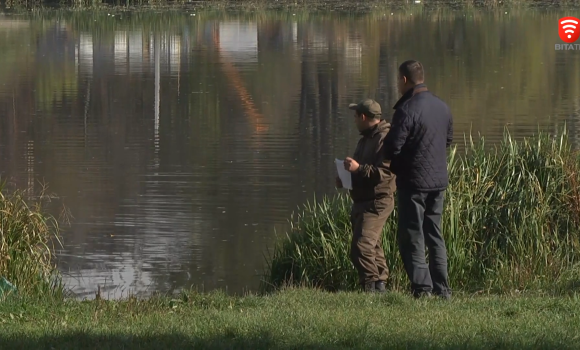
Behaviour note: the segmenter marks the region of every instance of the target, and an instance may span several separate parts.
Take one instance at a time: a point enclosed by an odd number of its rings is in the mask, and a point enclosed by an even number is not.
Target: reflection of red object
[[[245,109],[245,111],[250,118],[256,132],[259,134],[263,133],[269,130],[269,126],[264,122],[264,118],[260,112],[257,109],[249,92],[246,88],[241,76],[235,66],[227,59],[220,54],[220,44],[219,30],[215,30],[214,26],[213,37],[214,45],[218,52],[218,57],[222,65],[222,68],[238,95]]]
[[[580,19],[573,17],[566,17],[559,19],[558,25],[559,31],[559,35],[562,40],[567,43],[573,43],[579,38],[580,34]]]

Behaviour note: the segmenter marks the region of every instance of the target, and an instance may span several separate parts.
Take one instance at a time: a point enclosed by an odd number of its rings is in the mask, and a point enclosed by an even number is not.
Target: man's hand
[[[344,165],[345,169],[346,170],[352,173],[357,172],[360,166],[358,162],[353,159],[349,157],[346,157],[344,161]]]
[[[343,185],[341,180],[340,177],[337,176],[336,179],[336,188],[340,189],[343,188]]]

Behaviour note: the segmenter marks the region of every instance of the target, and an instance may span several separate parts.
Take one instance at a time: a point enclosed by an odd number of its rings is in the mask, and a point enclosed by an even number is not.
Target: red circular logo
[[[579,38],[580,34],[580,19],[573,17],[564,17],[559,20],[558,25],[559,31],[559,35],[562,40],[567,43],[573,43]]]

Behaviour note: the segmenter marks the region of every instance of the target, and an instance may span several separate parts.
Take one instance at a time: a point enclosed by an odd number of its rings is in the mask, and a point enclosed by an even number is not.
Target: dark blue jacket
[[[420,84],[404,94],[394,107],[395,111],[391,124],[391,129],[384,141],[385,158],[391,160],[391,170],[396,176],[397,188],[426,192],[431,191],[441,191],[446,189],[448,185],[447,158],[447,149],[452,142],[453,130],[453,122],[450,110],[446,103],[431,93],[424,84]]]

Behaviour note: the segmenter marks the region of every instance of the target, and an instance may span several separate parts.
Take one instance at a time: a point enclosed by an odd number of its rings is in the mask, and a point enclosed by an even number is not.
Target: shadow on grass
[[[65,333],[61,335],[30,338],[22,334],[11,337],[0,336],[0,349],[7,349],[116,349],[284,349],[371,349],[491,349],[573,349],[572,344],[562,339],[558,340],[541,338],[527,341],[504,339],[455,340],[444,344],[433,344],[432,339],[418,339],[411,337],[407,339],[399,339],[388,337],[369,337],[357,335],[340,339],[329,339],[317,341],[284,338],[280,339],[267,332],[262,332],[251,334],[245,334],[232,330],[225,330],[222,334],[215,336],[202,337],[184,334],[134,335],[98,335],[82,333]]]

